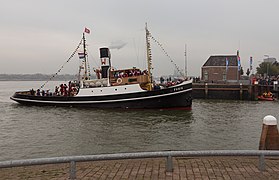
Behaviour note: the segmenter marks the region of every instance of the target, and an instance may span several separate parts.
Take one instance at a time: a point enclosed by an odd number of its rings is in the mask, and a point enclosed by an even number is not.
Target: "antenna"
[[[239,39],[238,46],[238,50],[240,50],[240,41]]]

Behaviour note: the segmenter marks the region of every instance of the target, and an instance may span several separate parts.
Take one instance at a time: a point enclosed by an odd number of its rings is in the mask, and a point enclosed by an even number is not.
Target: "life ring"
[[[116,84],[121,84],[122,83],[122,79],[120,78],[118,78],[116,82],[118,83]]]

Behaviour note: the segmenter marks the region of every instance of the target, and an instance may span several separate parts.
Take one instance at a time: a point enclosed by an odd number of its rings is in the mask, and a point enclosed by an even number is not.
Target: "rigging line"
[[[89,80],[91,76],[91,73],[90,73],[90,65],[89,65],[89,61],[87,61],[87,67],[88,67],[88,75],[89,75]],[[88,57],[88,56],[87,56]],[[88,58],[87,59],[88,59]]]
[[[58,74],[64,67],[74,56],[80,47],[82,43],[82,39],[81,39],[77,47],[74,51],[70,56],[68,59],[60,68],[55,74],[51,76],[49,80],[48,80],[42,85],[41,85],[40,89],[41,89],[51,80],[56,76],[58,75]]]
[[[92,60],[96,66],[97,67],[99,67],[100,66],[95,59],[92,54],[88,49],[87,51],[90,56],[91,59],[92,57]],[[93,68],[94,68],[94,67],[93,66]]]
[[[176,69],[180,74],[180,75],[184,77],[183,73],[180,71],[178,66],[177,65],[169,55],[163,47],[161,43],[158,41],[150,34],[152,40],[156,43],[157,43],[157,44],[161,49],[164,53],[169,59],[171,62],[172,63],[173,63]]]
[[[135,38],[133,38],[133,42],[135,50],[137,60],[137,64],[140,68],[139,57],[139,52],[138,54],[136,43]]]

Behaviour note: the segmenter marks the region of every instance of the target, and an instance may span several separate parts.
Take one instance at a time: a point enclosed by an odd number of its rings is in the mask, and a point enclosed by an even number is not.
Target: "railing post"
[[[243,98],[243,86],[241,82],[240,84],[240,100],[244,99]]]
[[[76,180],[76,162],[75,161],[71,161],[70,164],[70,175],[69,179],[72,180]]]
[[[205,97],[207,100],[208,96],[208,83],[205,83]]]
[[[259,169],[261,172],[265,170],[265,159],[264,154],[261,154],[259,158]]]
[[[167,157],[166,167],[166,171],[168,172],[172,172],[173,170],[173,166],[172,157],[173,156],[169,155]]]

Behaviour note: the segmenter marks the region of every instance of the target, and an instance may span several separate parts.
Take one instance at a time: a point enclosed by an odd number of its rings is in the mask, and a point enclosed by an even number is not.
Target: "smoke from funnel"
[[[117,49],[118,50],[124,47],[127,43],[120,40],[116,41],[111,42],[111,45],[108,47],[111,49]]]

